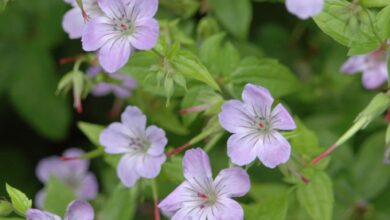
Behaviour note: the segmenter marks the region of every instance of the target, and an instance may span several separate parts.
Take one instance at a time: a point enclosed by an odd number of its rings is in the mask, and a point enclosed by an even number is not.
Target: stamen
[[[208,196],[205,194],[201,193],[197,193],[198,197],[199,197],[204,200],[208,200]]]

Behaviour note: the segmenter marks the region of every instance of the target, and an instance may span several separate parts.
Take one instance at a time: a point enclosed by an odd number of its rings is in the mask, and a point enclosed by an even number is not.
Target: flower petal
[[[367,64],[367,56],[369,55],[358,55],[350,57],[345,63],[344,63],[340,69],[340,73],[341,72],[349,74],[352,74],[363,71],[366,68]]]
[[[67,171],[68,176],[84,176],[87,171],[88,171],[89,166],[89,162],[90,161],[86,160],[77,159],[75,160],[62,161]],[[76,158],[83,155],[85,153],[83,150],[75,148],[73,148],[66,150],[63,154],[63,156],[73,158],[71,157]]]
[[[113,73],[117,71],[125,65],[128,61],[131,54],[134,49],[131,46],[129,41],[127,37],[124,37],[120,35],[118,35],[112,39],[108,40],[100,49],[98,53],[99,61],[104,70],[108,72],[109,73]]]
[[[78,198],[89,200],[95,198],[98,192],[98,183],[96,177],[93,173],[90,172],[84,177],[76,193],[77,193]]]
[[[36,193],[34,201],[35,207],[40,208],[38,209],[43,209],[44,204],[46,197],[46,191],[43,189],[42,189]]]
[[[121,180],[124,185],[128,187],[132,187],[140,177],[136,170],[137,163],[139,158],[133,155],[126,155],[121,158],[121,159],[118,164],[117,171],[118,176]]]
[[[55,156],[53,156],[51,157],[45,158],[40,161],[37,166],[36,171],[36,175],[38,178],[42,183],[46,183],[52,175],[58,176],[59,175],[63,176],[64,172],[63,168],[63,162],[59,160],[59,158]]]
[[[290,114],[285,108],[282,104],[278,104],[274,109],[272,112],[272,125],[273,129],[286,130],[291,130],[296,129],[296,125],[293,119]]]
[[[207,220],[220,220],[224,219],[235,220],[243,220],[244,218],[244,213],[242,208],[240,204],[237,202],[229,198],[221,198],[214,208],[212,212],[209,212],[209,215],[207,216]]]
[[[158,7],[158,0],[124,0],[128,14],[129,15],[130,15],[133,19],[135,15],[137,19],[142,18],[151,18],[156,14]]]
[[[286,0],[286,6],[288,11],[293,14],[297,16],[301,19],[307,19],[310,17],[316,16],[322,12],[324,5],[324,0]]]
[[[139,133],[136,132],[144,131],[146,127],[146,117],[141,110],[137,107],[132,106],[128,106],[122,114],[121,116],[121,120],[124,126],[125,125],[127,128],[131,128],[135,135]]]
[[[99,83],[94,86],[92,91],[90,92],[95,96],[104,96],[110,94],[112,89],[112,85],[108,83],[104,82],[100,83]]]
[[[29,220],[60,220],[62,219],[58,216],[54,214],[47,212],[36,209],[29,209],[26,214],[26,219]]]
[[[212,172],[208,155],[200,148],[195,148],[197,149],[193,149],[187,150],[183,159],[183,172],[186,179],[191,182],[195,180],[198,181],[209,181],[212,177]]]
[[[290,156],[291,151],[291,147],[289,143],[281,134],[276,132],[269,138],[264,138],[264,140],[263,141],[259,141],[257,145],[258,152],[258,156],[260,160],[265,166],[270,168],[274,168],[279,165],[288,161]]]
[[[120,123],[115,122],[117,123],[114,123],[110,124],[108,128],[104,129],[100,135],[100,143],[105,147],[105,151],[108,153],[113,154],[124,153],[129,151],[128,145],[130,144],[130,138],[131,132],[125,127]]]
[[[79,7],[75,7],[67,12],[64,16],[62,23],[62,26],[64,30],[68,33],[70,39],[76,39],[81,37],[82,36],[85,25],[84,18],[83,20],[82,13]]]
[[[159,25],[157,21],[155,19],[151,18],[143,18],[145,19],[137,20],[135,26],[135,31],[131,36],[130,41],[133,47],[140,50],[148,50],[153,48],[156,44],[158,39],[159,33]]]
[[[64,218],[64,220],[93,220],[94,218],[94,211],[92,207],[89,203],[82,201],[76,200],[78,201],[74,201],[68,206],[66,214]]]
[[[227,145],[228,151],[227,153],[233,163],[238,165],[241,166],[246,165],[250,163],[256,159],[256,142],[260,139],[254,134],[240,133],[242,134],[233,134],[228,140]]]
[[[184,198],[186,190],[189,186],[188,187],[188,182],[184,182],[181,184],[163,200],[160,202],[158,206],[166,216],[171,217],[181,208]]]
[[[149,126],[146,130],[146,136],[150,143],[151,144],[147,152],[149,155],[158,156],[164,153],[165,147],[166,146],[168,141],[167,140],[164,130],[156,126],[152,125],[153,126]]]
[[[127,15],[126,14],[125,6],[122,0],[99,0],[97,1],[98,3],[100,8],[108,17],[113,18],[121,18]]]
[[[229,101],[228,101],[223,104],[221,112],[219,114],[219,120],[222,127],[228,131],[232,133],[236,133],[249,132],[251,129],[252,123],[254,118],[245,108],[243,103],[237,100],[231,100]]]
[[[375,89],[382,85],[385,81],[386,82],[388,77],[387,66],[386,62],[382,62],[384,63],[379,63],[372,68],[368,69],[363,72],[362,83],[363,81],[363,86],[367,89]]]
[[[165,154],[163,154],[159,156],[153,156],[146,154],[141,157],[143,158],[139,158],[137,165],[137,171],[140,176],[149,179],[154,178],[159,174],[161,169],[161,165],[166,161],[166,157]]]
[[[251,84],[247,84],[244,88],[242,95],[242,99],[244,100],[244,103],[257,109],[252,111],[263,111],[263,109],[268,110],[270,109],[274,100],[272,96],[269,91],[265,88],[257,85]]]
[[[202,214],[206,213],[204,211],[199,209],[200,208],[193,208],[185,207],[187,208],[182,208],[175,213],[171,219],[172,220],[206,220],[204,214],[202,218]]]
[[[107,18],[102,16],[98,16],[90,20],[86,25],[84,29],[84,31],[82,35],[82,46],[83,50],[88,51],[95,51],[102,47],[106,42],[116,36],[117,36],[117,34],[114,29],[114,27],[111,21]]]
[[[246,171],[241,168],[236,167],[234,168],[230,168],[224,169],[219,173],[214,182],[216,187],[219,191],[220,195],[222,194],[227,197],[241,197],[248,193],[250,188],[250,181],[249,176]]]

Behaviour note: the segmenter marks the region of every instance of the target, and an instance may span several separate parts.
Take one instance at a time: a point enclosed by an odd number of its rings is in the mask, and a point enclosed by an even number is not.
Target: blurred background
[[[5,195],[5,182],[23,190],[31,199],[42,186],[35,177],[35,167],[39,160],[50,155],[60,155],[66,148],[79,147],[87,151],[93,147],[77,128],[77,121],[84,121],[105,125],[114,120],[108,116],[115,98],[110,96],[102,98],[90,97],[83,101],[84,111],[79,114],[72,108],[72,96],[56,96],[56,88],[60,78],[72,68],[72,64],[59,65],[59,59],[66,57],[74,57],[82,53],[80,40],[70,40],[61,27],[62,17],[70,7],[61,0],[13,0],[0,15],[0,196]],[[364,90],[360,82],[360,75],[347,76],[339,73],[339,68],[346,59],[347,50],[322,33],[312,20],[302,21],[287,12],[284,4],[259,1],[253,1],[253,17],[250,30],[250,47],[232,37],[240,52],[275,58],[292,70],[303,84],[302,89],[294,94],[283,99],[293,111],[309,128],[316,132],[321,146],[328,147],[350,126],[357,113],[363,109],[375,93]],[[335,153],[329,171],[332,177],[344,184],[350,178],[348,173],[363,142],[369,137],[378,143],[378,153],[372,157],[382,161],[384,147],[379,140],[383,139],[385,121],[378,119],[367,129]],[[176,8],[166,0],[161,2],[161,8],[158,15],[159,19],[181,18],[187,34],[195,35],[197,22],[204,16],[201,12],[185,11],[192,9],[183,3],[191,2],[198,7],[198,0],[175,0],[184,5],[186,10]],[[254,172],[254,178],[260,181],[273,180],[279,181],[281,176],[275,172],[262,170]],[[373,196],[373,203],[378,203],[380,207],[386,205],[386,195],[390,195],[390,188],[386,183],[381,192]],[[169,132],[171,146],[179,146],[194,135],[178,135],[173,132]],[[101,160],[93,160],[92,170],[97,172]],[[221,145],[215,154],[224,154],[225,148]],[[372,172],[368,169],[361,172]],[[256,176],[256,172],[263,173]]]

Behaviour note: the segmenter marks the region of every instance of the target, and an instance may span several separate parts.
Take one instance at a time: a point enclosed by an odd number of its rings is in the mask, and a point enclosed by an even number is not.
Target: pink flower
[[[273,98],[267,89],[253,84],[247,84],[244,89],[242,94],[243,102],[236,100],[227,101],[222,107],[222,111],[219,115],[219,119],[222,127],[233,134],[228,140],[227,146],[228,148],[228,155],[233,163],[242,166],[250,163],[258,157],[263,164],[269,168],[273,168],[280,164],[287,162],[290,156],[291,148],[289,142],[277,131],[282,130],[292,130],[296,128],[295,123],[291,116],[282,104],[278,104],[271,112]]]
[[[86,202],[82,201],[72,201],[74,202],[70,203],[68,207],[65,215],[64,220],[93,220],[94,218],[94,211],[90,204]],[[58,216],[49,212],[43,211],[36,209],[29,209],[26,214],[26,219],[29,220],[60,220],[62,219]]]
[[[234,200],[230,198],[235,197],[242,197],[250,190],[250,182],[248,174],[241,168],[229,168],[221,171],[213,181],[210,162],[207,154],[201,148],[196,149],[188,150],[185,154],[183,161],[183,173],[186,180],[162,201],[158,206],[163,212],[173,220],[207,220],[221,219],[238,220],[242,220],[244,216],[242,207]]]

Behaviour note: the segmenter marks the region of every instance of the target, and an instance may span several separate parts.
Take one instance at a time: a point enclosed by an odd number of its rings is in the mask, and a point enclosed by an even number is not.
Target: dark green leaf
[[[99,140],[100,136],[100,134],[103,130],[105,127],[101,125],[92,124],[92,123],[83,122],[79,122],[78,125],[79,128],[84,134],[95,146],[99,146],[101,145]]]

